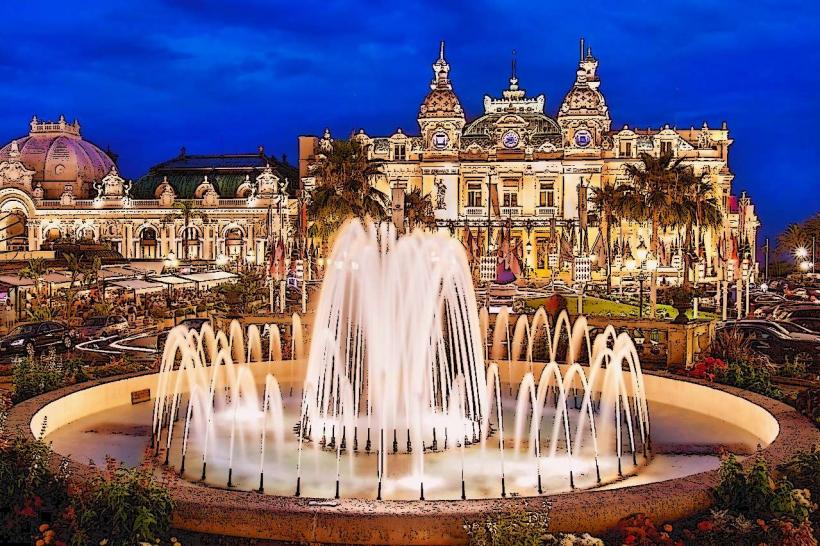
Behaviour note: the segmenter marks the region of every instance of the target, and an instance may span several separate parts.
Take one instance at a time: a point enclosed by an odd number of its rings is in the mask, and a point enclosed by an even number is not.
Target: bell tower
[[[434,76],[430,86],[430,91],[425,98],[420,107],[418,118],[424,150],[425,158],[432,156],[438,157],[458,154],[460,143],[461,133],[465,123],[465,117],[463,109],[453,89],[452,83],[449,77],[450,66],[445,57],[445,42],[441,40],[439,55],[432,67]]]

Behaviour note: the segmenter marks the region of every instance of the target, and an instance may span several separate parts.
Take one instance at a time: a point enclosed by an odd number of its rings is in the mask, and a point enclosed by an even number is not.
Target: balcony
[[[487,215],[487,209],[484,207],[465,207],[465,215],[468,216],[479,217]]]
[[[536,216],[543,217],[554,217],[558,215],[558,211],[557,207],[553,206],[541,206],[536,208],[535,212]]]
[[[509,206],[505,207],[500,207],[500,215],[503,217],[518,217],[522,215],[522,207],[518,206]]]

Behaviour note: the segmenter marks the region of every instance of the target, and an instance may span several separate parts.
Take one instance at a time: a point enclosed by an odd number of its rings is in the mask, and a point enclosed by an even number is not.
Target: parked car
[[[126,318],[120,315],[114,315],[110,316],[105,316],[91,317],[85,320],[79,330],[79,334],[82,339],[91,339],[110,336],[125,333],[129,328],[129,324]]]
[[[772,317],[778,320],[790,320],[796,318],[815,318],[820,319],[820,304],[814,304],[810,303],[806,304],[792,304],[782,304],[775,308],[772,313]]]
[[[820,334],[820,318],[810,317],[790,317],[789,321],[805,328],[815,333]]]
[[[801,360],[805,362],[820,362],[820,340],[794,339],[783,327],[768,321],[743,320],[739,321],[729,321],[718,325],[718,330],[733,330],[738,332],[750,342],[751,349],[761,354],[768,356],[773,363],[780,364],[790,361]]]
[[[210,324],[211,322],[210,318],[196,318],[187,318],[181,321],[177,326],[182,326],[189,330],[194,329],[198,331],[207,323]],[[158,333],[156,347],[157,351],[162,351],[167,340],[170,330],[170,329]]]
[[[5,336],[0,339],[0,354],[30,354],[52,346],[68,350],[73,346],[76,340],[76,333],[67,326],[55,321],[43,321],[26,323],[18,325]]]

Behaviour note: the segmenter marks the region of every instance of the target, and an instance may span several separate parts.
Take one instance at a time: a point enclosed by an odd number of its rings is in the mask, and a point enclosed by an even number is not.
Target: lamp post
[[[639,272],[637,278],[639,282],[639,318],[643,318],[643,307],[644,291],[643,284],[646,279],[650,278],[652,273],[657,269],[658,265],[657,259],[647,251],[645,244],[642,240],[636,250],[637,261],[630,255],[627,259],[625,264],[628,271],[633,272],[638,268]]]

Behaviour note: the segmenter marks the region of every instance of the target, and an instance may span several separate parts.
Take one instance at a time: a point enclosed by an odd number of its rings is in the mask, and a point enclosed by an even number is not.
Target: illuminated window
[[[405,144],[395,144],[393,147],[393,159],[398,161],[402,161],[406,160],[406,148]]]
[[[468,183],[467,194],[467,207],[479,207],[483,206],[482,199],[482,186],[480,182],[475,182],[471,183]]]
[[[554,206],[554,190],[553,183],[544,182],[540,183],[539,196],[539,207],[550,207]]]

